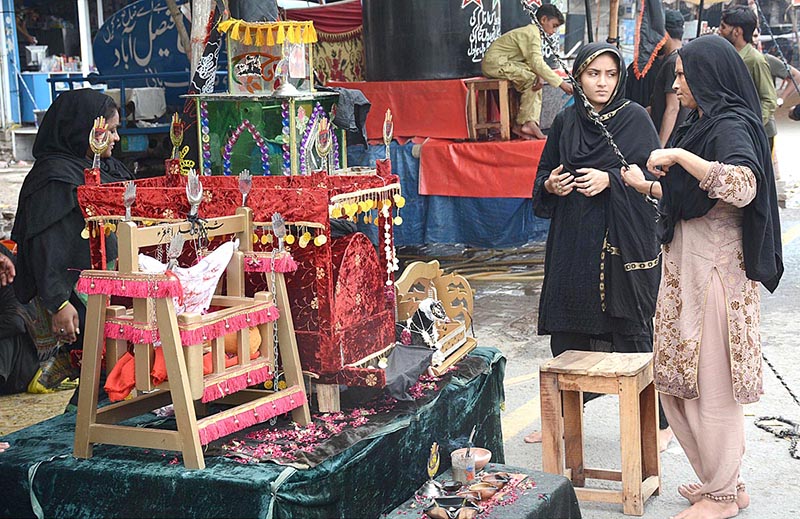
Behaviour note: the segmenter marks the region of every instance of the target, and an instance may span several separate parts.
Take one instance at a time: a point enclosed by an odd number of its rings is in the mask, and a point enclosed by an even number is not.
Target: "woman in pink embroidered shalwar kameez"
[[[655,318],[655,379],[667,417],[700,482],[683,485],[678,490],[691,504],[678,519],[712,519],[733,517],[750,502],[740,473],[745,444],[742,404],[757,401],[762,393],[759,323],[760,294],[757,282],[774,292],[783,272],[777,202],[768,142],[761,125],[759,99],[743,63],[730,43],[714,35],[697,39],[679,51],[674,88],[681,103],[694,111],[676,134],[671,148],[652,152],[646,167],[661,179],[650,183],[635,166],[623,174],[625,181],[639,191],[659,196],[659,232],[663,247],[663,267]]]

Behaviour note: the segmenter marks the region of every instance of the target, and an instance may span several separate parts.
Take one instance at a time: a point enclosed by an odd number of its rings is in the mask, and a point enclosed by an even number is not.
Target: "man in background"
[[[759,96],[762,112],[762,120],[772,149],[777,128],[769,123],[777,107],[777,97],[770,69],[763,54],[757,50],[751,45],[755,29],[757,25],[757,18],[752,9],[746,6],[733,6],[723,12],[719,28],[719,35],[724,37],[735,47],[742,58],[752,78]]]
[[[663,48],[665,57],[656,77],[652,94],[649,104],[651,117],[658,133],[662,148],[666,146],[675,129],[682,124],[689,112],[688,108],[682,107],[672,86],[675,80],[675,65],[678,55],[677,51],[682,47],[682,41],[684,30],[684,20],[679,10],[665,9],[665,27],[668,38]]]
[[[557,75],[543,59],[542,50],[543,35],[534,23],[505,33],[493,42],[485,53],[482,64],[482,72],[487,77],[497,79],[506,79],[512,83],[515,90],[521,94],[519,110],[513,132],[523,138],[532,139],[545,139],[539,126],[542,104],[541,79],[571,95],[573,91],[572,85]],[[551,4],[544,4],[536,11],[536,17],[547,36],[552,35],[565,21],[564,16],[558,8]]]

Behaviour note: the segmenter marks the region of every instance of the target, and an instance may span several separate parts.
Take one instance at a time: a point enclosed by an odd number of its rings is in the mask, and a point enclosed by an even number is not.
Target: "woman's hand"
[[[576,179],[577,188],[578,192],[588,197],[596,196],[609,187],[610,184],[609,173],[592,168],[580,168],[576,171],[582,175]]]
[[[636,164],[632,164],[627,168],[623,167],[621,170],[621,176],[625,184],[631,187],[640,193],[646,193],[650,186],[650,181],[646,179],[640,167]]]
[[[64,343],[69,344],[74,343],[80,333],[78,312],[71,303],[67,303],[67,305],[52,316],[52,333],[56,338]]]
[[[4,255],[0,253],[0,287],[3,287],[13,282],[15,275],[15,268],[14,264],[11,259]]]
[[[564,168],[563,164],[552,170],[550,175],[544,184],[545,189],[550,193],[559,196],[566,196],[572,192],[575,187],[575,178],[570,172],[562,173]]]
[[[670,166],[678,163],[678,153],[683,150],[675,148],[670,148],[666,149],[657,149],[652,151],[646,164],[647,170],[654,175],[659,178],[665,175],[668,171]]]

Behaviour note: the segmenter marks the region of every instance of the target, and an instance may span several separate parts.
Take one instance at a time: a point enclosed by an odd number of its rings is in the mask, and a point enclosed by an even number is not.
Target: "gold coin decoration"
[[[80,234],[82,239],[88,240],[90,236],[89,230],[86,226],[81,232],[81,234]]]
[[[400,225],[403,223],[403,219],[401,216],[397,216],[393,218],[393,221],[394,225]]]
[[[317,247],[324,245],[327,241],[327,237],[323,234],[321,234],[314,238],[314,243]]]
[[[295,243],[296,239],[294,235],[288,234],[285,238],[285,242],[290,245]]]
[[[268,236],[269,235],[266,234],[262,235],[260,240],[262,245],[267,245],[268,241]]]
[[[252,243],[255,244],[259,243],[260,239],[257,234],[254,233],[252,236]]]

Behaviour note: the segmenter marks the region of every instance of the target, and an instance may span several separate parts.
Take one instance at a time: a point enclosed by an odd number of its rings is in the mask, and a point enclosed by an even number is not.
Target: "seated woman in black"
[[[539,307],[538,334],[551,336],[551,349],[554,357],[567,350],[612,349],[617,352],[652,352],[653,318],[660,275],[659,246],[656,236],[656,209],[645,197],[623,183],[620,174],[622,164],[589,114],[576,90],[575,103],[557,116],[550,130],[540,163],[533,193],[534,212],[538,217],[551,219],[547,243],[544,278]],[[581,48],[572,70],[592,106],[629,163],[644,165],[651,151],[660,147],[657,133],[646,111],[624,97],[625,68],[620,51],[609,44],[593,43]],[[530,442],[537,440],[535,433],[525,439]]]

